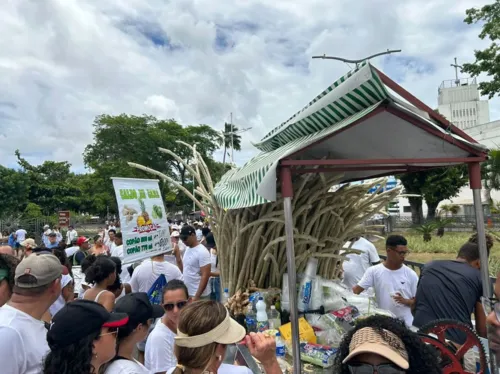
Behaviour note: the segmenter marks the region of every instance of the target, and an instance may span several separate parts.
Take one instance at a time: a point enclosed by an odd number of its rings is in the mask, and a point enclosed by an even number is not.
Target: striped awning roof
[[[338,133],[354,132],[349,125],[356,123],[353,128],[359,127],[357,137],[361,128],[360,123],[369,123],[363,119],[375,115],[389,105],[418,119],[427,126],[433,127],[434,132],[438,131],[442,133],[446,131],[430,120],[427,114],[399,100],[382,82],[375,69],[368,63],[364,63],[335,82],[314,99],[304,108],[265,136],[256,146],[262,152],[246,163],[243,167],[232,170],[225,174],[215,188],[215,198],[221,207],[229,209],[245,208],[276,200],[277,186],[276,182],[277,178],[276,171],[281,160],[307,148],[325,141]],[[320,151],[332,154],[335,159],[353,158],[350,149],[358,146],[355,139],[350,139],[350,144],[326,144]],[[429,153],[445,154],[448,158],[453,151],[456,157],[467,157],[467,153],[449,144],[444,146],[436,142],[429,147]],[[386,158],[396,158],[406,151],[405,145],[399,144],[399,154],[388,154]],[[372,154],[365,158],[379,158],[380,148],[377,150],[374,142]],[[389,121],[396,123],[391,117],[380,115],[381,127]],[[413,147],[413,152],[425,152],[424,147]],[[371,136],[382,135],[370,126]],[[362,150],[370,153],[371,139],[367,139],[369,145]],[[457,136],[451,134],[457,142],[467,142]],[[343,154],[335,154],[337,149],[344,148]],[[427,138],[420,138],[421,142],[433,135],[426,134]],[[398,125],[405,124],[403,120],[399,119]],[[395,134],[388,134],[384,137],[391,137]],[[412,133],[409,137],[419,134]],[[407,139],[414,142],[419,140]],[[369,176],[363,173],[362,177]]]

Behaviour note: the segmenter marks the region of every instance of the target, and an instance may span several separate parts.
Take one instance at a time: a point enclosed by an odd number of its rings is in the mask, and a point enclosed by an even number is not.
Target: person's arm
[[[486,315],[483,307],[480,301],[477,301],[475,307],[475,311],[474,313],[476,325],[475,326],[477,332],[480,337],[486,338],[487,336],[486,321]]]
[[[212,265],[208,264],[207,265],[200,267],[201,277],[199,286],[197,291],[194,297],[193,296],[193,301],[199,300],[201,296],[205,290],[208,284],[210,276],[211,270],[211,266]]]
[[[99,303],[102,305],[110,312],[113,310],[115,303],[115,296],[112,292],[108,291],[106,292],[104,292],[99,299]]]
[[[416,300],[416,295],[417,287],[419,280],[418,276],[417,275],[413,270],[409,269],[408,270],[410,271],[409,275],[410,297],[408,298],[404,298],[400,293],[396,293],[396,295],[392,297],[396,302],[408,307],[412,309],[414,308]]]
[[[365,290],[373,286],[374,281],[373,280],[373,268],[371,267],[366,270],[361,280],[352,289],[353,293],[358,294],[358,295]]]
[[[182,258],[178,244],[175,244],[173,251],[173,252],[175,256],[177,265],[181,272],[183,272],[183,263]]]
[[[371,243],[369,252],[370,262],[372,265],[376,265],[380,263],[381,261],[376,248],[373,244],[372,245]]]
[[[137,267],[134,271],[130,280],[130,285],[132,292],[139,292],[139,286],[137,278],[138,278],[138,269]]]

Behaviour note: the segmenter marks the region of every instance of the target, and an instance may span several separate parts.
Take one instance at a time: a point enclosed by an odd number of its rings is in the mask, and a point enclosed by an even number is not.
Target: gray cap
[[[63,267],[57,257],[51,254],[32,254],[20,262],[16,268],[15,275],[15,286],[22,288],[35,288],[50,284],[53,281],[61,276],[63,272]],[[27,279],[20,280],[19,278],[25,275],[30,275],[31,277],[27,277],[30,281],[26,282]]]

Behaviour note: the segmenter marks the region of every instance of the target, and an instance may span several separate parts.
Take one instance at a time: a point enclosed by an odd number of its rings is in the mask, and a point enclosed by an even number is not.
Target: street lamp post
[[[357,68],[361,62],[372,59],[372,58],[380,56],[394,53],[398,53],[402,51],[401,49],[397,50],[389,50],[382,52],[366,57],[362,59],[354,60],[333,56],[326,56],[325,54],[322,56],[312,56],[312,59],[329,59],[341,61],[347,63],[355,63]]]

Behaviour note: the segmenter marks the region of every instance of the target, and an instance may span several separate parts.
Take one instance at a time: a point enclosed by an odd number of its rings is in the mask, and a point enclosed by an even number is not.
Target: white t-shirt
[[[362,254],[349,254],[346,256],[349,260],[343,262],[343,266],[344,276],[343,283],[350,289],[356,285],[361,279],[368,268],[372,266],[372,263],[380,262],[380,258],[374,245],[366,239],[362,237],[354,243],[350,248],[362,251]]]
[[[210,253],[204,245],[200,244],[195,247],[186,249],[183,259],[183,266],[184,280],[189,292],[189,296],[194,297],[198,289],[201,279],[201,273],[200,268],[211,264]],[[210,296],[211,290],[207,283],[207,286],[201,296]]]
[[[0,306],[0,349],[1,355],[4,359],[1,360],[1,374],[40,374],[42,371],[42,361],[49,351],[49,349],[46,339],[47,331],[43,322],[34,318],[27,314],[8,305]]]
[[[20,243],[25,240],[27,232],[26,230],[22,229],[18,229],[15,233],[17,238],[17,242]]]
[[[123,245],[118,246],[114,243],[112,243],[110,247],[110,254],[111,256],[118,257],[123,260]]]
[[[74,228],[73,230],[69,230],[67,233],[67,237],[66,244],[69,245],[78,237],[78,234],[76,230]]]
[[[201,229],[197,229],[196,231],[195,229],[197,240],[198,241],[200,242],[202,240],[203,236],[202,230]]]
[[[121,359],[117,359],[110,364],[106,370],[104,374],[151,374],[153,373],[149,370],[139,362],[135,360]]]
[[[177,364],[177,360],[174,353],[175,335],[161,320],[158,320],[155,327],[148,337],[145,349],[145,366],[154,373],[167,371],[167,370],[176,366]]]
[[[211,269],[211,272],[214,273],[219,271],[217,261],[217,255],[213,253],[213,250],[210,250]]]
[[[398,304],[393,300],[392,295],[398,291],[404,299],[410,299],[415,297],[418,283],[418,276],[414,271],[405,265],[397,270],[388,270],[383,263],[369,268],[368,268],[358,285],[364,289],[368,289],[370,287],[374,287],[377,301],[379,307],[390,311],[395,314],[398,318],[403,319],[408,326],[412,326],[413,320],[410,307]]]
[[[73,246],[65,249],[66,255],[68,257],[70,257],[74,255],[80,248],[79,246]]]
[[[167,282],[174,279],[183,280],[183,276],[178,267],[167,262],[159,262],[148,259],[144,261],[136,268],[134,270],[130,283],[133,292],[148,292],[152,285],[156,281],[160,274],[164,274],[167,280]]]
[[[239,366],[226,364],[221,364],[217,372],[217,374],[252,374],[252,371],[248,368],[243,366]],[[171,374],[175,368],[171,368],[171,369],[167,371],[167,374]]]

